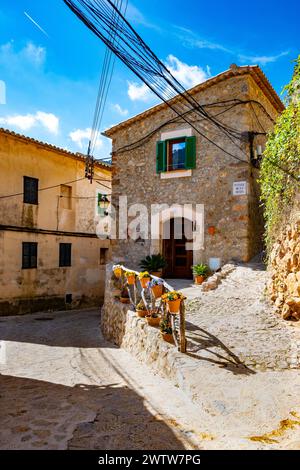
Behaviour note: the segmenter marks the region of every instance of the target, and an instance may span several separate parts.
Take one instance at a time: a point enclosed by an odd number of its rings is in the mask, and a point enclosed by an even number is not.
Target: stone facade
[[[278,310],[282,315],[284,319],[300,320],[300,212],[294,221],[287,225],[273,247],[270,256],[270,269],[271,279],[268,285],[268,293]]]
[[[257,145],[265,145],[265,135],[254,135],[251,145],[248,136],[249,131],[260,133],[271,130],[275,118],[283,108],[278,97],[263,74],[258,67],[236,67],[193,88],[190,92],[207,110],[224,124],[240,131],[242,135],[240,139],[233,141],[208,121],[199,121],[199,116],[192,113],[189,117],[208,138],[222,148],[225,152],[199,135],[185,122],[164,104],[156,106],[138,116],[116,126],[105,133],[113,142],[113,204],[118,207],[120,196],[127,196],[128,207],[134,204],[145,204],[150,215],[151,204],[204,204],[204,248],[193,252],[193,262],[208,262],[210,258],[220,258],[221,265],[231,260],[247,261],[262,249],[263,218],[259,207],[259,190],[257,182],[258,171],[249,163]],[[156,172],[156,145],[167,132],[175,132],[196,135],[196,168],[180,177],[164,178]],[[135,241],[128,238],[113,241],[113,260],[122,261],[133,268],[137,268],[139,261],[148,254],[162,252],[162,238],[163,228],[161,227],[159,240],[150,240],[150,233]],[[233,182],[247,182],[247,195],[233,195]],[[128,151],[120,149],[140,139],[151,134],[141,145]],[[210,235],[208,231],[209,226],[215,226],[215,235]],[[226,152],[233,154],[236,158],[229,156]],[[171,118],[175,120],[171,123],[167,123]],[[134,219],[129,217],[129,222]]]
[[[0,130],[0,296],[0,315],[21,314],[30,312],[82,307],[92,305],[99,305],[104,296],[105,258],[110,259],[110,240],[100,240],[95,233],[99,217],[97,213],[97,193],[108,191],[95,182],[92,186],[85,178],[85,162],[83,157],[8,131]],[[24,243],[37,243],[37,268],[25,269],[22,263],[22,245]],[[34,204],[24,203],[24,176],[38,180],[38,202]],[[59,267],[59,251],[61,243],[71,244],[71,266]],[[95,164],[95,178],[108,181],[104,185],[109,188],[111,177],[111,171],[109,165]],[[101,258],[99,251],[103,249]]]

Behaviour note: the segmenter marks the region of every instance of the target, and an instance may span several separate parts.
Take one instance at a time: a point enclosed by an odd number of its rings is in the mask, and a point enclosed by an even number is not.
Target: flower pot
[[[214,226],[209,226],[208,228],[208,232],[210,236],[211,236],[215,235],[216,231],[216,227]]]
[[[159,326],[161,319],[160,317],[154,317],[146,316],[146,319],[149,325],[152,326]]]
[[[181,299],[176,299],[178,300],[169,301],[167,302],[169,313],[174,314],[179,313],[181,301]]]
[[[115,268],[117,269],[113,269],[115,270],[113,271],[116,278],[120,278],[122,275],[122,269],[120,268]]]
[[[127,281],[128,285],[134,285],[135,283],[135,276],[133,275],[129,276],[127,276]]]
[[[163,293],[163,285],[156,285],[151,288],[153,294],[156,299],[161,297]]]
[[[136,310],[136,312],[137,316],[141,318],[145,318],[148,312],[146,311],[148,310]]]
[[[203,283],[205,279],[205,276],[201,275],[196,275],[195,278],[195,283],[199,285]]]
[[[148,278],[144,278],[140,279],[141,287],[144,288],[142,289],[147,288],[148,283],[149,283],[151,279],[150,277]]]
[[[172,334],[166,333],[162,333],[162,336],[164,340],[165,341],[171,344],[174,344],[174,339]]]
[[[120,302],[124,304],[129,304],[130,303],[130,299],[128,298],[120,297]]]
[[[151,272],[152,275],[156,277],[161,278],[162,274],[162,271],[154,271],[156,272]]]

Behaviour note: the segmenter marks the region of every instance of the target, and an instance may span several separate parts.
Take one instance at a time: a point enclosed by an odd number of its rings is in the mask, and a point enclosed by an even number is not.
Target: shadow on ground
[[[76,385],[72,387],[24,378],[0,375],[1,404],[0,415],[1,428],[0,433],[0,449],[54,449],[58,448],[79,449],[119,450],[182,450],[186,448],[175,434],[176,423],[172,423],[173,427],[158,417],[151,414],[145,406],[143,398],[127,387],[121,387],[113,384],[106,386]]]
[[[200,361],[206,361],[217,365],[230,371],[236,375],[251,375],[257,373],[248,367],[220,340],[218,338],[207,331],[189,322],[186,322],[186,330],[188,343],[187,344],[187,355]]]
[[[100,348],[104,347],[103,341],[100,337],[100,310],[93,310],[83,311],[70,311],[66,316],[66,312],[53,312],[25,315],[18,318],[14,317],[2,317],[0,320],[0,340],[25,343],[41,344],[48,346],[65,347],[88,348]],[[77,327],[70,330],[70,319],[74,318],[74,323]],[[91,329],[96,333],[91,336]],[[84,311],[85,317],[81,316]]]

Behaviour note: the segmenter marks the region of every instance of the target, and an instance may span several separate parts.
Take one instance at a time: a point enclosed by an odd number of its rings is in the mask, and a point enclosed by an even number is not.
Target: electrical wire
[[[59,184],[43,188],[39,188],[38,191],[39,192],[54,189],[63,185],[67,185],[75,183],[86,179],[84,177],[78,179],[66,182],[60,183]],[[0,196],[0,200],[24,195],[24,190],[23,192],[12,194],[6,195],[2,195]],[[111,187],[107,186],[102,183],[102,181],[109,182],[112,180],[94,178],[96,179],[95,180],[95,181],[100,182],[102,186],[107,188],[111,190]]]
[[[182,116],[182,108],[185,107],[194,110],[207,119],[226,135],[238,149],[248,156],[238,145],[233,139],[239,137],[234,131],[211,116],[205,110],[194,98],[177,80],[166,67],[149,48],[116,7],[110,0],[103,1],[97,0],[93,2],[89,0],[63,0],[68,6],[119,58],[163,101],[178,115]],[[205,135],[190,122],[186,117],[182,118],[199,134],[221,150],[237,160],[245,161],[223,148]],[[108,13],[111,9],[115,10],[122,20],[118,32],[115,28]],[[111,30],[120,38],[116,45],[110,41],[109,35]],[[180,96],[183,100],[180,104],[180,110],[175,106]]]

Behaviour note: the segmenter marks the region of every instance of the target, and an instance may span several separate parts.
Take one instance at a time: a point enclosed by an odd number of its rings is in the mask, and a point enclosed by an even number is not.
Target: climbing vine
[[[284,89],[286,96],[286,108],[277,120],[273,132],[269,135],[261,167],[260,184],[261,182],[261,198],[264,205],[264,210],[266,226],[266,244],[269,249],[280,229],[289,215],[294,203],[296,192],[300,190],[300,54],[296,62],[292,80]]]

